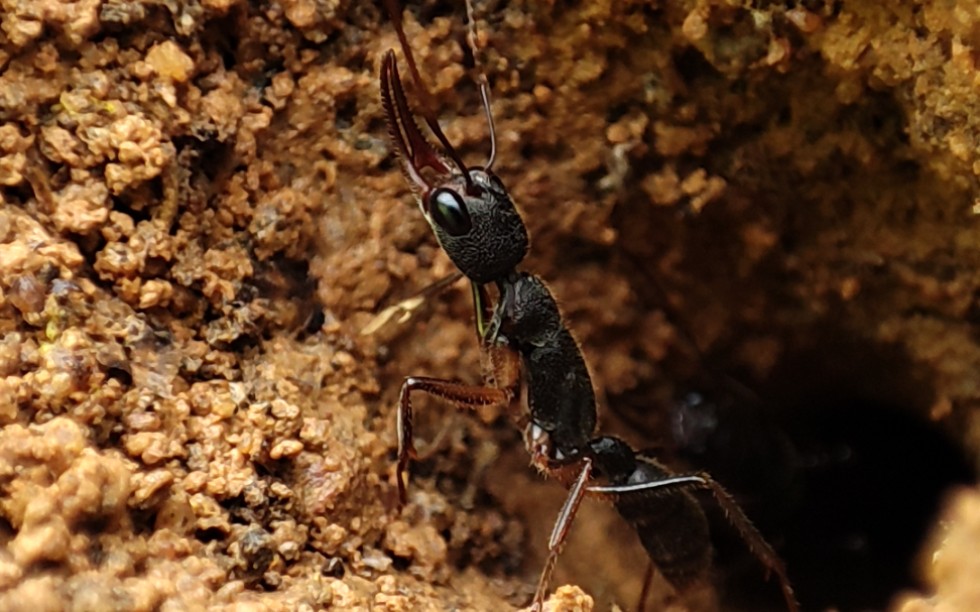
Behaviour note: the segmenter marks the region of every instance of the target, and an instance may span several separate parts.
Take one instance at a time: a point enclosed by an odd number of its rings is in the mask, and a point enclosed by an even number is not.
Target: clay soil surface
[[[381,56],[398,42],[381,5],[351,0],[241,1],[3,0],[0,25],[0,610],[506,610],[528,604],[564,490],[532,472],[518,432],[499,414],[470,418],[437,401],[418,401],[420,448],[437,439],[432,455],[414,464],[408,505],[400,509],[393,478],[396,397],[402,377],[413,373],[479,382],[480,362],[468,289],[461,283],[378,327],[376,315],[453,271],[417,209],[387,136],[377,83]],[[980,493],[972,484],[980,450],[980,7],[974,0],[738,2],[731,0],[474,1],[481,43],[475,62],[466,49],[463,1],[410,5],[404,23],[448,136],[470,163],[482,163],[489,149],[484,115],[468,68],[475,63],[490,77],[498,140],[496,169],[527,221],[533,245],[524,266],[547,280],[588,359],[600,402],[600,426],[640,447],[658,447],[677,469],[711,468],[784,554],[804,607],[954,611],[980,608]],[[585,503],[553,583],[552,611],[634,607],[647,561],[634,536],[610,507]],[[719,543],[717,570],[681,594],[657,579],[647,605],[677,609],[779,609],[779,593],[737,543]],[[830,488],[812,488],[813,471],[834,475]],[[895,573],[875,574],[880,558],[897,559]],[[910,523],[889,520],[916,506]]]

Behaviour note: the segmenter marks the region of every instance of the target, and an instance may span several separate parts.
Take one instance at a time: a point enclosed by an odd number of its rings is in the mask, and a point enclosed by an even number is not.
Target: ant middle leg
[[[570,488],[569,493],[559,513],[549,539],[548,550],[548,555],[541,573],[532,602],[532,609],[536,612],[543,609],[543,604],[551,578],[559,556],[578,510],[587,490],[587,484],[591,477],[592,471],[592,460],[587,458],[582,461],[581,471]]]

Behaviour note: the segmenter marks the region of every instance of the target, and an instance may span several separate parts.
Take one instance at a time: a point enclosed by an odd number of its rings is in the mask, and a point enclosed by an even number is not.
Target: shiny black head
[[[441,246],[464,275],[477,283],[487,283],[499,280],[511,273],[525,256],[529,247],[528,235],[524,223],[500,180],[493,174],[482,169],[468,169],[470,185],[460,176],[454,176],[437,187],[428,191],[421,196],[420,206]]]

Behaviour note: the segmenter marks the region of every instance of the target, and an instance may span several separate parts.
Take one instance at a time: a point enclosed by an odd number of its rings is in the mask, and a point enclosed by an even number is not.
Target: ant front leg
[[[400,502],[404,504],[407,500],[407,473],[410,460],[418,457],[413,441],[413,410],[411,402],[412,391],[420,391],[449,401],[461,408],[472,410],[487,406],[508,406],[514,393],[507,389],[476,385],[468,385],[436,378],[424,377],[407,377],[401,387],[397,417],[398,447],[398,456],[396,474]]]

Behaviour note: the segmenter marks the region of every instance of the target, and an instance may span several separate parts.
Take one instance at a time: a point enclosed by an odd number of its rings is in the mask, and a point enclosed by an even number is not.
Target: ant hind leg
[[[725,489],[707,473],[697,474],[703,481],[703,487],[709,490],[730,523],[737,531],[749,550],[766,569],[767,578],[770,572],[777,576],[787,608],[792,612],[798,612],[799,606],[790,583],[783,563],[781,559],[746,515],[730,493]]]

